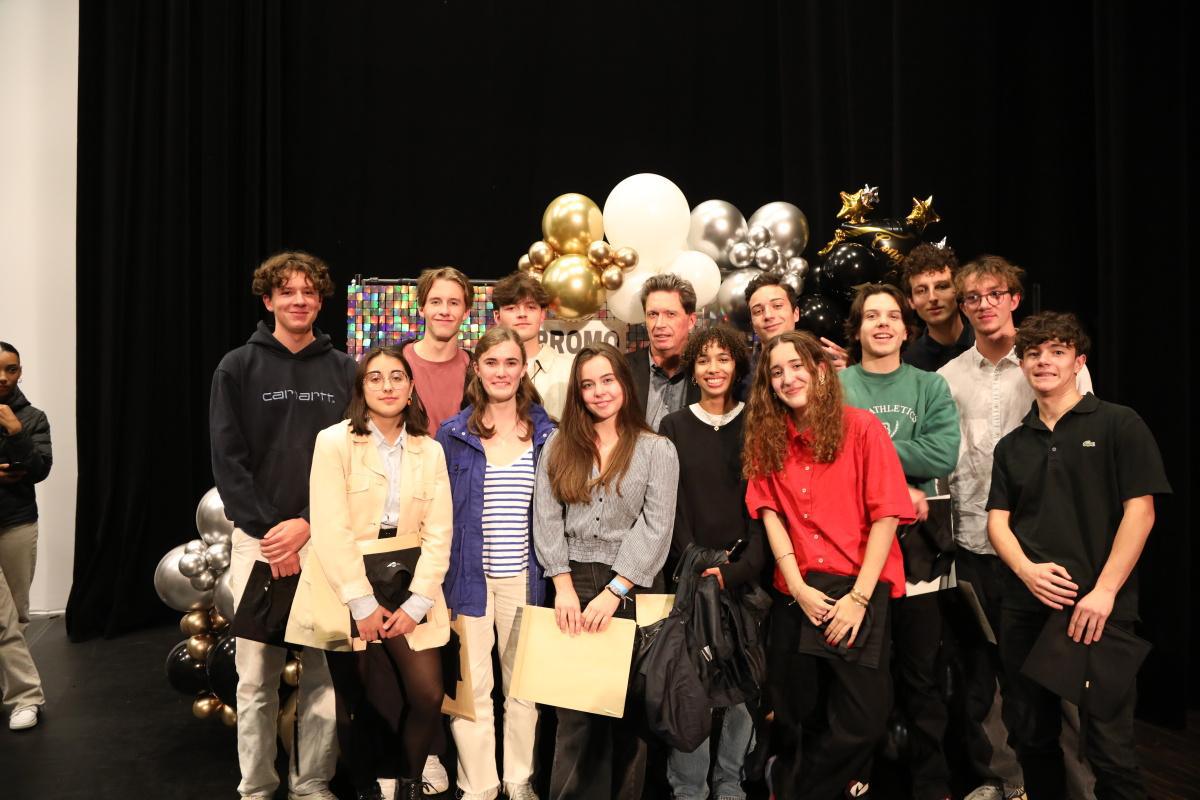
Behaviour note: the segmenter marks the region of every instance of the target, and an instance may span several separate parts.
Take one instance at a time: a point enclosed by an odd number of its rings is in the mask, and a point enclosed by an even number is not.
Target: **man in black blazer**
[[[687,339],[696,322],[696,294],[690,282],[670,273],[652,276],[642,287],[641,299],[646,319],[645,323],[650,337],[650,346],[625,355],[631,370],[638,401],[644,411],[647,424],[655,431],[665,415],[699,400],[699,387],[682,371],[681,356]]]

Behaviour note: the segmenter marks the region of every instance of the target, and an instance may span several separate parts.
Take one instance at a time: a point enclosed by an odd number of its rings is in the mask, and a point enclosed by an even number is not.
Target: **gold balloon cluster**
[[[568,193],[555,198],[548,206],[542,217],[543,239],[533,243],[518,261],[518,269],[540,279],[551,299],[551,308],[560,319],[582,319],[592,315],[604,304],[607,291],[615,291],[622,286],[625,272],[632,270],[638,265],[638,253],[631,247],[613,248],[604,238],[602,213],[596,203],[581,193]]]
[[[181,618],[179,627],[182,633],[188,637],[186,647],[188,655],[195,661],[204,662],[219,636],[228,629],[230,622],[215,608],[207,610],[194,610],[187,613]],[[199,719],[217,718],[230,727],[236,726],[237,712],[210,692],[200,692],[192,703],[192,714]]]

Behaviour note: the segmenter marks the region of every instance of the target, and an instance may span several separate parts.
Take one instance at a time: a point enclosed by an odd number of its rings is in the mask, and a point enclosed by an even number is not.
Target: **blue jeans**
[[[741,786],[744,773],[744,762],[752,747],[753,721],[744,703],[725,709],[723,726],[718,744],[717,761],[713,774],[714,796],[719,799],[745,800],[746,795]],[[710,759],[710,741],[706,739],[694,752],[687,753],[671,749],[668,759],[667,775],[674,797],[678,800],[705,800],[709,795],[707,781]]]

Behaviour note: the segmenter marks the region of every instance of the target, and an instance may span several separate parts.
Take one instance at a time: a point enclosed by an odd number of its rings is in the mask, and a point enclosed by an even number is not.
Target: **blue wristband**
[[[615,578],[609,582],[606,587],[607,588],[619,597],[624,598],[627,594],[629,590],[627,587]]]

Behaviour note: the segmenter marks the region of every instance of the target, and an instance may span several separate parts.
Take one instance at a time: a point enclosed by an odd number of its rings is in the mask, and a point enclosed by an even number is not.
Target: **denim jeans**
[[[720,800],[743,800],[747,796],[740,785],[744,775],[744,762],[753,745],[753,719],[743,703],[724,709],[724,718],[718,743],[716,764],[713,773],[713,795]],[[679,800],[705,800],[709,795],[707,778],[710,764],[710,743],[708,738],[691,754],[673,749],[668,756],[667,773],[673,796]]]

